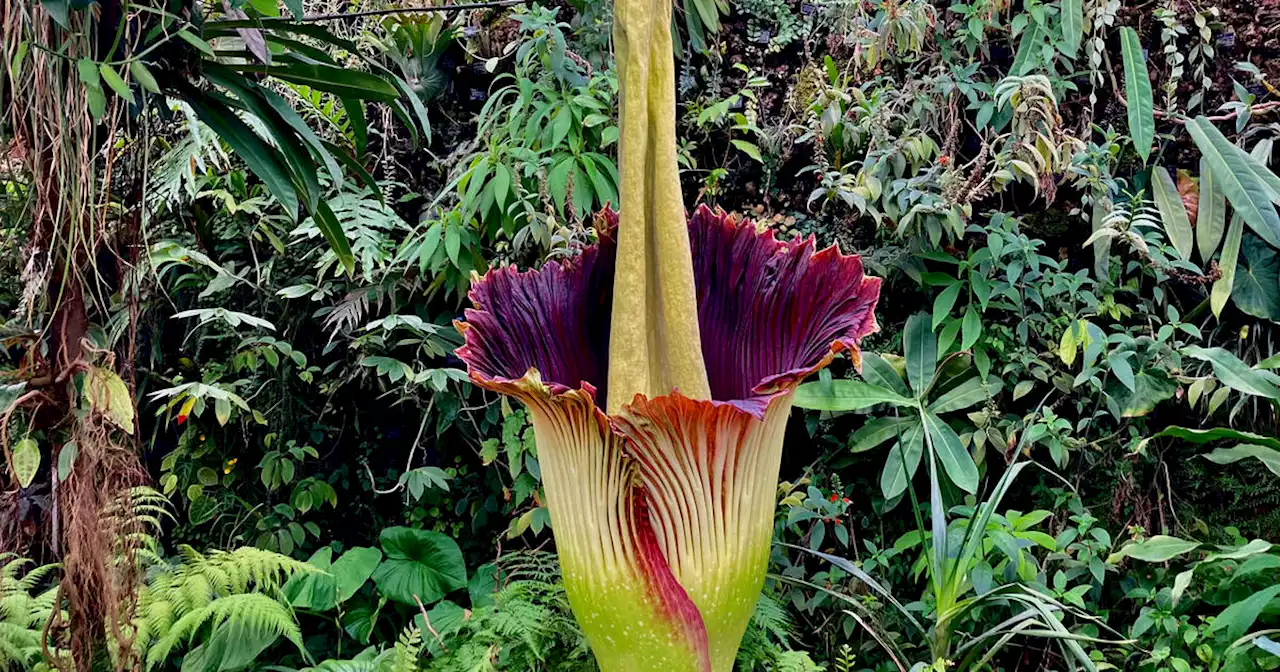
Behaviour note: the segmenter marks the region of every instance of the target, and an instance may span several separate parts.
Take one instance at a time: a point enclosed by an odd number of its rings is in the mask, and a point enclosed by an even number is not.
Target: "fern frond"
[[[400,635],[395,645],[393,662],[391,668],[391,672],[419,672],[418,661],[420,654],[422,639],[421,632],[416,625],[409,625]]]
[[[300,629],[291,610],[273,598],[257,593],[245,593],[218,598],[203,607],[190,612],[178,619],[147,651],[147,668],[153,669],[167,658],[178,645],[191,639],[206,624],[216,627],[225,623],[232,623],[247,632],[285,637],[304,653]]]

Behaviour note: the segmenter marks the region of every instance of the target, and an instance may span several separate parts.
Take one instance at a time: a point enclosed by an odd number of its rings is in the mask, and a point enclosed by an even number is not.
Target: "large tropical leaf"
[[[1256,161],[1246,153],[1226,139],[1209,120],[1201,116],[1187,122],[1186,127],[1221,187],[1227,199],[1252,230],[1274,247],[1280,247],[1280,217],[1273,206],[1271,190],[1255,170]]]
[[[1232,440],[1264,445],[1280,450],[1280,438],[1256,434],[1224,427],[1219,427],[1207,429],[1194,429],[1176,426],[1171,426],[1152,436],[1152,438],[1175,438],[1196,444],[1202,444],[1220,440]]]
[[[1141,541],[1131,541],[1127,543],[1107,558],[1107,564],[1114,564],[1127,557],[1146,562],[1164,562],[1178,556],[1194,550],[1200,546],[1199,542],[1191,541],[1165,535],[1157,535]]]
[[[380,542],[386,558],[374,572],[372,577],[380,593],[390,599],[416,607],[419,600],[423,605],[436,602],[452,591],[466,587],[467,575],[463,556],[456,542],[444,534],[432,531],[417,530],[406,527],[385,528],[380,535]]]
[[[1197,220],[1195,234],[1197,246],[1202,260],[1206,265],[1212,257],[1222,239],[1224,233],[1226,204],[1223,192],[1208,161],[1202,156],[1201,161]]]
[[[1166,168],[1159,166],[1153,170],[1152,179],[1155,201],[1165,228],[1166,234],[1180,257],[1186,260],[1190,259],[1194,244],[1193,233],[1186,209],[1172,177]]]
[[[1062,20],[1063,54],[1074,59],[1079,49],[1083,33],[1084,13],[1082,0],[1063,0],[1061,9]]]
[[[1280,250],[1270,246],[1254,235],[1244,236],[1239,262],[1239,266],[1236,270],[1232,292],[1233,300],[1242,311],[1253,316],[1274,321],[1280,321]]]
[[[798,387],[794,399],[794,405],[801,408],[826,411],[849,411],[860,410],[880,404],[889,404],[897,406],[913,406],[914,402],[892,390],[865,382],[852,380],[811,381]]]
[[[320,63],[296,62],[283,65],[264,66],[252,63],[238,64],[228,66],[240,72],[264,74],[289,82],[332,93],[342,98],[388,102],[395,100],[401,95],[395,86],[379,76],[355,70],[347,69]]]
[[[925,444],[923,427],[917,415],[903,429],[900,441],[890,450],[881,475],[882,494],[886,500],[893,500],[905,492],[918,468],[924,451]]]
[[[1242,243],[1244,223],[1238,212],[1232,214],[1230,227],[1227,233],[1219,263],[1220,275],[1219,279],[1215,281],[1211,291],[1210,303],[1213,314],[1219,317],[1234,289],[1234,280],[1238,263],[1240,248]]]
[[[1144,162],[1148,159],[1155,136],[1155,125],[1152,89],[1144,54],[1138,34],[1131,27],[1123,27],[1120,32],[1128,112],[1128,122],[1129,132],[1136,150]]]
[[[1203,348],[1199,346],[1186,346],[1181,351],[1184,355],[1210,363],[1219,381],[1231,388],[1244,393],[1276,400],[1280,400],[1280,388],[1271,380],[1275,378],[1274,374],[1252,368],[1230,352],[1222,348]]]
[[[947,476],[956,486],[969,493],[976,493],[979,475],[977,467],[972,457],[964,447],[959,437],[951,427],[931,412],[924,412],[922,416],[925,429],[933,450],[942,464]]]
[[[324,547],[311,556],[307,562],[323,572],[294,575],[281,590],[292,606],[315,611],[326,611],[351,598],[371,576],[382,560],[382,553],[376,548],[361,547],[349,550],[336,560],[332,561],[332,548]]]
[[[1232,447],[1216,449],[1203,456],[1208,460],[1220,465],[1231,464],[1247,458],[1253,458],[1258,460],[1275,475],[1280,476],[1280,451],[1273,447],[1255,444],[1240,444]]]
[[[917,313],[908,318],[904,332],[904,353],[910,387],[917,397],[923,397],[932,381],[937,365],[937,342],[932,330],[930,316],[925,313]]]

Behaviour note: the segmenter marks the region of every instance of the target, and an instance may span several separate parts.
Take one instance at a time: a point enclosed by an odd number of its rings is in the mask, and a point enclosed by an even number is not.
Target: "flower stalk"
[[[607,366],[613,388],[606,407],[614,414],[637,393],[655,397],[677,389],[690,398],[707,399],[710,393],[700,345],[691,257],[676,155],[675,119],[676,103],[674,59],[670,27],[672,7],[671,0],[615,0],[613,35],[620,94],[619,165],[621,224],[618,233],[617,292],[613,302],[611,348],[613,355]]]

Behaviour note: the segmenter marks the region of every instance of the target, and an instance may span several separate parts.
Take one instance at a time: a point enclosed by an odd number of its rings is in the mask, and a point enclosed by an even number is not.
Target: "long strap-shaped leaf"
[[[639,393],[654,397],[678,388],[686,397],[707,398],[711,395],[701,351],[691,254],[676,160],[675,115],[675,73],[670,28],[671,0],[617,0],[614,12],[614,40],[620,92],[620,217],[610,340],[608,410],[613,413]]]
[[[1192,227],[1186,209],[1172,177],[1166,168],[1159,166],[1153,170],[1152,179],[1155,200],[1168,237],[1180,257],[1186,260],[1190,259],[1194,244]]]
[[[1155,124],[1154,120],[1152,88],[1140,40],[1133,28],[1125,27],[1121,29],[1121,41],[1128,112],[1128,122],[1130,134],[1135,148],[1145,163],[1149,157],[1154,137]]]
[[[1209,162],[1202,157],[1201,162],[1197,220],[1195,234],[1197,245],[1202,261],[1207,264],[1221,241],[1225,230],[1225,197]]]
[[[1221,275],[1213,284],[1210,300],[1212,313],[1218,318],[1233,290],[1235,275],[1243,234],[1243,221],[1238,212],[1233,214],[1219,263]]]
[[[273,149],[258,136],[224,104],[190,87],[182,95],[202,121],[218,134],[245,163],[250,170],[261,179],[269,191],[292,218],[297,219],[299,204],[298,197],[289,174]]]

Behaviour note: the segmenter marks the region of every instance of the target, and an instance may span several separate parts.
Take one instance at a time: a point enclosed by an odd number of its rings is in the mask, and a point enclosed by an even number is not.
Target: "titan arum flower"
[[[604,672],[728,672],[763,585],[769,552],[783,436],[794,390],[801,380],[847,350],[858,363],[858,341],[877,328],[873,314],[881,281],[864,275],[861,260],[832,248],[816,252],[813,239],[785,242],[702,206],[686,225],[675,158],[674,77],[670,31],[670,0],[616,0],[614,38],[622,97],[620,133],[621,216],[607,210],[598,220],[599,242],[576,258],[529,271],[498,267],[473,285],[470,297],[475,306],[458,325],[466,340],[458,351],[476,384],[520,399],[529,409],[536,435],[542,478],[569,602]]]

